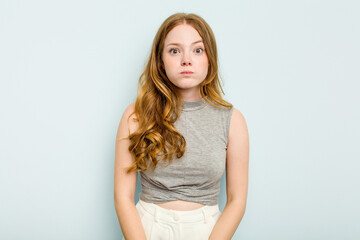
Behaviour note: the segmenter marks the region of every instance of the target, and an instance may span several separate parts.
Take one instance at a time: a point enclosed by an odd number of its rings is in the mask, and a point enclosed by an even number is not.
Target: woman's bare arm
[[[134,115],[131,116],[128,124],[127,119],[134,109],[134,103],[131,103],[126,109],[120,121],[116,137],[115,154],[114,181],[114,203],[120,226],[123,234],[126,240],[146,240],[144,229],[138,212],[135,206],[134,199],[136,189],[137,173],[136,171],[129,174],[126,173],[126,169],[133,163],[134,159],[128,149],[131,141],[125,137],[129,137],[129,128],[131,133],[135,131],[137,127],[137,123],[132,120]]]
[[[249,154],[249,138],[247,126],[245,119],[241,112],[235,108],[234,108],[231,120],[228,139],[228,145],[226,158],[226,182],[227,202],[221,215],[214,227],[209,238],[210,240],[214,239],[231,240],[240,223],[245,212],[247,196],[248,182]]]

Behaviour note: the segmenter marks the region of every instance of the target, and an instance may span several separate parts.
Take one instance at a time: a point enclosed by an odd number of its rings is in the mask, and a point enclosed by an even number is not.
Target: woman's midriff
[[[194,210],[202,207],[206,205],[203,204],[194,202],[185,201],[181,200],[173,200],[175,201],[171,201],[164,203],[154,203],[157,205],[166,209],[169,209],[183,211]]]

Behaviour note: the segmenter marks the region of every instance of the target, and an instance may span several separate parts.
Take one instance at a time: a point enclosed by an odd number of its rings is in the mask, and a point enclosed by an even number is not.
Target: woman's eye
[[[202,48],[198,48],[197,50],[196,48],[196,52],[198,53],[201,53],[203,50]],[[197,51],[198,50],[200,49],[201,51],[201,52]]]
[[[172,48],[174,49],[170,49],[170,52],[173,53],[173,50],[177,51],[179,50]]]
[[[178,49],[173,48],[172,49],[171,48],[169,52],[171,53],[175,53],[174,54],[178,53]],[[200,53],[204,51],[203,48],[197,48],[196,51],[196,53]]]

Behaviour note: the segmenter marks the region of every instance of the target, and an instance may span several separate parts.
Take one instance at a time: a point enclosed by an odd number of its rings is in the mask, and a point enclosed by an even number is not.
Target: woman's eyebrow
[[[171,43],[167,44],[167,46],[172,45],[177,45],[181,46],[183,44],[177,43]],[[202,42],[202,40],[198,40],[198,41],[193,42],[191,45],[201,42]]]

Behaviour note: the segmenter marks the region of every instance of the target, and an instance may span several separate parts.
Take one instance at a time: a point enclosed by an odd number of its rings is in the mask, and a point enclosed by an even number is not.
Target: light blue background
[[[248,125],[250,140],[249,190],[246,213],[233,238],[245,240],[314,239],[359,239],[360,193],[359,189],[360,151],[359,69],[360,63],[359,2],[346,0],[298,1],[281,0],[265,1],[116,1],[111,0],[95,1],[45,1],[5,0],[0,3],[0,239],[53,240],[76,239],[97,240],[118,239],[122,236],[113,203],[113,174],[116,131],[123,111],[135,98],[137,83],[157,29],[166,17],[176,12],[193,12],[203,17],[214,30],[218,46],[220,70],[224,85],[225,98],[244,114]],[[219,203],[222,211],[226,201],[224,174]]]

